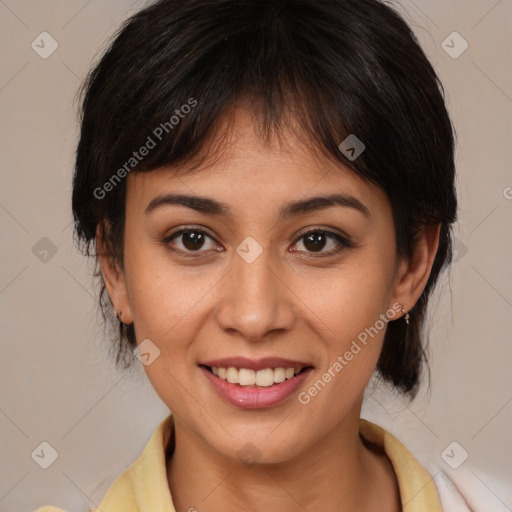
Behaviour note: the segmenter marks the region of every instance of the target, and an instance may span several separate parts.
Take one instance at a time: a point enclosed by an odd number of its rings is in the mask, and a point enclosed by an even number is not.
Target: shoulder
[[[67,512],[63,510],[63,509],[51,506],[44,506],[35,510],[35,512]]]
[[[166,474],[166,451],[169,447],[169,441],[173,439],[174,421],[171,412],[156,428],[139,457],[113,481],[97,508],[92,509],[88,512],[137,512],[141,510],[159,510],[174,511]],[[44,506],[34,512],[66,512],[65,510],[51,506]]]
[[[460,487],[446,473],[440,470],[436,474],[435,481],[443,507],[446,507],[447,510],[452,510],[462,512],[476,512],[481,509],[476,509],[474,504],[470,504],[467,497],[463,493]]]
[[[34,512],[68,512],[65,510],[57,507],[51,506],[44,506],[35,510]],[[90,511],[88,512],[97,512],[95,511],[99,509],[90,509]]]
[[[404,510],[422,512],[442,512],[440,498],[435,483],[430,473],[421,465],[407,448],[395,437],[385,429],[367,420],[361,419],[359,432],[362,438],[383,450],[393,467],[396,477]]]
[[[410,505],[414,504],[413,510],[438,510],[454,512],[482,512],[490,509],[485,501],[481,487],[471,471],[461,472],[460,468],[457,474],[448,473],[439,465],[427,460],[425,467],[420,463],[409,449],[393,435],[382,427],[366,420],[361,419],[360,426],[360,435],[382,448],[392,463],[397,477],[403,502]],[[493,503],[492,512],[505,512],[505,508],[501,508],[501,504],[497,498]],[[414,501],[421,500],[421,505]]]
[[[448,511],[465,512],[486,512],[490,510],[494,512],[508,512],[512,510],[507,504],[512,498],[512,489],[502,479],[491,473],[486,472],[481,468],[471,467],[459,468],[455,471],[446,470],[437,465],[431,468],[443,505]]]
[[[68,512],[60,508],[52,506],[44,506],[35,510],[34,512]],[[88,512],[94,512],[97,510],[95,509],[90,509],[90,511]]]

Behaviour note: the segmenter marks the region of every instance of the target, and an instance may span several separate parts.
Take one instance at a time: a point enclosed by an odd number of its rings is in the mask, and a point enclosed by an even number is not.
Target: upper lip
[[[198,364],[213,367],[222,367],[226,368],[230,367],[251,369],[256,371],[268,368],[275,368],[279,367],[288,368],[293,368],[296,370],[300,370],[305,367],[312,366],[310,363],[294,360],[276,357],[269,357],[258,359],[251,359],[243,357],[230,357],[226,358],[204,361]]]

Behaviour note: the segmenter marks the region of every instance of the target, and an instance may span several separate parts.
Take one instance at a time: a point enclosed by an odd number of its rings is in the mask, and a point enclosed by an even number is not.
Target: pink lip
[[[292,378],[280,383],[267,387],[245,387],[230,383],[216,376],[210,370],[200,365],[200,369],[209,381],[216,392],[230,403],[238,407],[249,409],[255,409],[275,406],[280,404],[290,397],[298,388],[311,372],[313,368],[308,368]],[[263,367],[261,361],[255,364],[261,365],[259,369],[271,367],[293,367],[293,364],[287,366],[281,364],[283,360],[278,364],[265,362]],[[224,362],[218,366],[224,366],[226,360],[221,360]],[[236,363],[227,366],[237,367]],[[247,368],[245,360],[242,367]],[[217,360],[212,362],[216,363],[212,366],[217,366]]]
[[[213,367],[222,367],[226,368],[230,367],[251,369],[255,371],[268,368],[275,368],[279,367],[288,368],[301,369],[306,366],[313,366],[309,363],[276,357],[268,357],[256,360],[254,360],[242,357],[232,357],[230,358],[226,358],[201,362],[202,365]]]

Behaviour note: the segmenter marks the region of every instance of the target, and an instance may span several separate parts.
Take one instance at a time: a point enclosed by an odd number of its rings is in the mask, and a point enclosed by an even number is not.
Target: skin
[[[105,285],[116,311],[123,311],[125,324],[134,323],[138,344],[147,337],[162,351],[152,364],[144,367],[152,386],[174,415],[176,448],[167,462],[167,476],[176,511],[182,512],[194,507],[202,512],[238,509],[248,511],[370,511],[395,512],[401,509],[397,479],[388,458],[365,447],[358,434],[363,392],[375,368],[382,347],[384,328],[306,405],[300,403],[295,395],[276,407],[248,410],[233,406],[217,394],[197,366],[200,361],[231,356],[260,357],[277,356],[309,362],[315,368],[297,392],[306,390],[348,349],[355,338],[397,302],[407,311],[413,307],[426,284],[438,245],[439,225],[423,229],[410,262],[399,259],[395,249],[395,233],[390,204],[384,192],[326,157],[315,154],[290,133],[266,146],[254,132],[250,110],[237,109],[234,123],[217,158],[194,169],[162,169],[128,176],[123,271],[104,253],[98,231],[97,243]],[[280,220],[277,211],[286,203],[335,191],[350,194],[368,206],[368,218],[356,209],[338,205]],[[184,193],[211,197],[230,206],[232,218],[205,214],[180,205],[167,205],[147,215],[143,212],[152,199],[163,192]],[[315,227],[350,236],[354,246],[324,258],[301,235]],[[179,252],[167,250],[163,239],[184,226],[205,230],[208,235],[202,248],[183,235],[167,243]],[[264,249],[261,255],[250,265],[236,253],[236,247],[249,235]],[[236,454],[249,441],[256,446],[262,456],[254,465],[245,465]],[[318,250],[323,255],[340,246],[337,240],[328,238]],[[200,256],[186,258],[181,254],[194,252]]]

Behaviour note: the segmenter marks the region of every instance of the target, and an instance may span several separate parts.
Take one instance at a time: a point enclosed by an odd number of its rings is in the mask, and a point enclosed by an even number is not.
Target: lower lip
[[[292,378],[288,379],[281,383],[266,387],[244,387],[230,383],[216,376],[211,371],[200,365],[200,369],[212,385],[215,391],[223,397],[230,403],[238,407],[252,409],[271,407],[278,405],[283,402],[291,396],[308,376],[314,368],[308,368]]]

